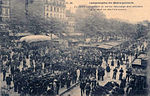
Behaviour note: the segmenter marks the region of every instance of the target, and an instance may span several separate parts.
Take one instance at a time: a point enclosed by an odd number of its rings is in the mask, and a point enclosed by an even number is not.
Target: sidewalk
[[[98,80],[99,85],[103,86],[109,82],[112,81],[117,82],[119,85],[121,81],[119,79],[119,74],[120,72],[117,72],[116,79],[117,80],[112,79],[113,73],[113,69],[117,66],[117,62],[116,60],[114,66],[111,66],[110,64],[111,70],[109,74],[109,79],[107,73],[108,72],[105,72],[104,81],[99,80],[99,82]],[[75,86],[70,89],[71,90],[66,91],[62,94],[59,96],[70,96],[68,95],[73,96],[81,96],[81,91],[79,86]],[[124,79],[126,76],[126,67],[125,62],[124,60],[124,65],[120,65],[120,68],[117,70],[119,71],[121,68],[122,67],[124,71],[123,76]],[[104,60],[102,66],[104,68],[106,68],[106,63]],[[109,58],[108,63],[111,64],[111,59],[110,60]],[[131,57],[129,57],[129,62],[131,62]],[[85,92],[83,95],[84,96],[86,96]],[[131,63],[130,64],[131,66]]]
[[[67,92],[71,90],[75,87],[78,86],[79,83],[78,82],[76,83],[71,85],[71,87],[67,89],[65,88],[60,89],[60,94],[58,95],[62,96]]]

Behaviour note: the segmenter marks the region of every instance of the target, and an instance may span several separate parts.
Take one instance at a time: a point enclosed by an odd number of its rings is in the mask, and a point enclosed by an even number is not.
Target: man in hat
[[[116,67],[113,71],[113,75],[112,79],[116,79],[116,75],[118,71]]]
[[[122,68],[118,71],[120,72],[119,79],[120,80],[122,80],[123,75],[123,71],[124,72]]]
[[[60,82],[56,79],[54,79],[54,81],[56,84],[56,94],[58,95],[59,94]]]
[[[1,71],[3,71],[3,81],[5,81],[6,75],[6,69],[5,68]]]
[[[117,64],[117,68],[121,67],[120,66],[120,61],[118,59]]]
[[[108,64],[106,68],[108,79],[110,76],[110,69],[111,71],[109,64]]]
[[[112,58],[111,65],[112,66],[114,66],[114,60]]]
[[[83,96],[83,95],[85,88],[86,84],[84,80],[82,79],[80,83],[81,95],[82,96]]]
[[[97,82],[95,78],[96,77],[93,77],[91,83],[92,81],[92,89],[95,89],[96,85],[96,81]]]
[[[71,83],[71,79],[69,75],[67,79],[67,90],[69,88]]]
[[[6,83],[8,87],[8,91],[9,90],[11,86],[11,83],[12,79],[10,74],[7,78],[6,76]]]
[[[129,68],[128,68],[126,72],[126,79],[129,83],[129,79],[132,73],[131,72]]]
[[[55,93],[53,87],[52,83],[50,83],[47,89],[47,95],[50,96],[54,96]]]
[[[89,96],[90,94],[91,88],[90,83],[87,83],[86,86],[86,96]]]

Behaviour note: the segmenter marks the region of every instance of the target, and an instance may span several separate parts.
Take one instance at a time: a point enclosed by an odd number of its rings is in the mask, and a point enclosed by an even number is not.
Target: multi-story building
[[[23,20],[26,18],[27,12],[31,15],[44,17],[46,19],[51,18],[55,18],[63,20],[65,19],[65,6],[66,8],[65,0],[11,0],[11,17],[17,18],[16,17],[18,18],[16,19]]]
[[[9,20],[10,16],[10,1],[8,0],[0,0],[0,49],[3,45],[4,46],[8,45],[6,44],[9,43],[9,32],[7,24],[7,20]]]
[[[62,20],[66,19],[65,12],[66,5],[65,4],[65,0],[46,0],[45,3],[44,9],[45,11],[45,18],[48,18],[46,19],[51,18],[56,18]]]
[[[23,22],[27,20],[29,18],[26,18],[30,16],[39,17],[37,16],[44,18],[46,19],[44,20],[48,20],[50,18],[58,19],[64,23],[65,19],[66,19],[65,14],[65,6],[66,8],[65,0],[11,0],[11,18],[14,18],[16,21],[16,19],[20,21],[24,21]]]
[[[9,20],[10,16],[10,0],[0,0],[0,27],[1,31],[3,29],[5,29],[6,25],[6,21]]]

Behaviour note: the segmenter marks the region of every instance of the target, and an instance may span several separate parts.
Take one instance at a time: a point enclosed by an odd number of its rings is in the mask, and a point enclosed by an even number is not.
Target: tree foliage
[[[43,34],[43,33],[47,34],[51,33],[61,36],[61,33],[64,32],[65,32],[65,25],[66,27],[65,23],[55,18],[51,18],[47,19],[41,17],[37,15],[28,15],[27,19],[23,21],[21,20],[16,19],[18,18],[12,18],[12,19],[8,21],[9,27],[12,31],[14,33],[19,33],[28,32],[34,34]]]
[[[147,35],[148,33],[148,26],[144,26],[143,24],[137,24],[137,38],[139,38]]]
[[[137,25],[138,24],[133,24],[116,19],[107,19],[103,13],[98,11],[93,11],[93,10],[91,11],[87,9],[80,9],[82,8],[78,9],[75,16],[76,16],[76,29],[78,32],[82,32],[83,33],[88,37],[92,37],[92,36],[96,37],[101,36],[112,36],[112,37],[116,35],[119,36],[121,36],[123,38],[134,39],[139,38],[146,35],[147,28],[143,24]]]
[[[94,12],[89,10],[83,9],[79,9],[81,10],[77,10],[76,17],[76,30],[77,30],[84,33],[86,36],[93,36],[99,33],[100,33],[102,26],[104,27],[104,24],[103,24],[99,22],[103,22],[105,20],[104,17],[106,17],[102,14],[98,12]]]

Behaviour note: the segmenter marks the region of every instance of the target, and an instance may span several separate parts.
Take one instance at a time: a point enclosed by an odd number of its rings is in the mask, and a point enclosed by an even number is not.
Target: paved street
[[[106,70],[105,73],[106,73],[104,77],[104,81],[98,81],[99,83],[99,85],[104,86],[107,82],[112,81],[114,81],[120,84],[119,76],[119,72],[118,71],[117,73],[116,80],[112,79],[113,74],[113,70],[117,65],[117,63],[116,60],[114,65],[116,66],[110,66],[111,68],[111,72],[109,73],[111,74],[107,74]],[[68,95],[73,96],[81,96],[81,93],[79,85],[73,88],[73,89],[68,92],[67,91],[64,95],[63,93],[63,96],[70,96]],[[117,70],[119,71],[122,67],[124,71],[123,75],[123,79],[126,75],[126,65],[124,64],[125,65],[121,65],[119,69]],[[106,65],[105,61],[102,62],[105,62],[101,65],[105,68],[107,67],[104,65]],[[131,59],[131,56],[129,56],[129,61],[130,63],[133,57]],[[111,59],[109,59],[108,62],[108,64],[111,64]],[[83,96],[86,96],[85,92]],[[109,75],[110,77],[107,76]]]
[[[106,83],[110,81],[114,81],[120,83],[119,79],[118,81],[119,77],[119,73],[118,71],[116,80],[113,80],[112,78],[113,74],[113,70],[117,65],[117,61],[113,61],[115,62],[114,66],[109,66],[111,67],[111,71],[110,74],[107,74],[106,70],[105,72],[104,81],[98,81],[101,86],[102,84],[102,86],[106,84]],[[12,95],[10,96],[18,96],[20,95],[16,92],[14,92],[13,88],[9,91],[5,88],[7,88],[6,83],[6,82],[1,79],[3,78],[0,78],[1,83],[0,81],[0,87],[2,91],[8,93]],[[64,94],[62,95],[64,96],[68,96],[70,94],[72,96],[80,96],[81,94],[80,93],[80,89],[78,84],[77,86],[72,89]],[[121,66],[122,67],[124,71],[123,76],[124,78],[126,75],[126,65],[124,64],[123,66],[122,64],[118,70],[120,70]],[[106,63],[103,58],[103,62],[102,67],[105,68],[106,68]],[[60,89],[60,93],[64,92],[64,91],[68,89],[64,88],[62,89]],[[109,64],[111,64],[111,60],[113,59],[109,58],[108,63]],[[131,59],[131,56],[129,56],[129,61],[130,63],[133,57]],[[29,64],[29,60],[27,58],[26,60],[28,63],[26,64]],[[21,63],[20,70],[22,70],[22,65]],[[2,73],[0,73],[1,77],[3,77]],[[13,86],[13,83],[10,85]],[[9,72],[6,73],[9,74]],[[108,77],[109,76],[111,77]]]
[[[127,77],[126,76],[126,72],[127,68],[126,61],[123,61],[123,65],[122,66],[120,62],[120,67],[116,69],[118,70],[117,71],[116,80],[112,79],[113,73],[114,73],[113,70],[117,67],[118,67],[117,64],[119,59],[118,58],[120,56],[123,54],[125,55],[124,57],[126,58],[120,57],[123,59],[127,60],[128,57],[129,61],[129,66],[131,66],[131,62],[134,60],[135,56],[135,55],[133,56],[122,53],[116,55],[114,56],[111,52],[108,57],[108,58],[108,63],[106,63],[107,60],[104,59],[107,59],[104,55],[104,58],[102,54],[98,53],[97,54],[102,56],[103,57],[102,61],[103,62],[101,66],[102,67],[105,69],[105,72],[104,81],[99,80],[98,82],[98,76],[96,75],[96,79],[99,84],[99,85],[103,86],[107,83],[113,81],[118,83],[119,85],[120,83],[119,77],[120,73],[121,72],[119,72],[122,67],[123,71],[123,78]],[[59,94],[63,93],[65,93],[61,95],[64,96],[81,96],[80,88],[79,85],[81,84],[79,84],[72,88],[71,89],[69,88],[73,86],[72,83],[69,83],[72,85],[68,87],[69,89],[71,90],[67,91],[68,89],[66,88],[67,86],[67,82],[65,82],[65,88],[61,88],[59,86],[60,90],[59,88]],[[6,86],[6,81],[1,80],[4,78],[0,78],[0,88],[2,89],[0,89],[2,93],[9,94],[11,96],[19,96],[23,94],[23,92],[19,93],[19,94],[16,92],[14,92],[14,85],[12,81],[11,83],[11,87],[9,91],[7,87],[8,83]],[[36,71],[35,67],[36,67],[38,63],[37,64],[38,59],[35,59],[33,60],[30,58],[27,59],[27,56],[25,56],[24,59],[26,63],[27,67],[31,67],[31,62],[29,61],[32,61],[33,62],[34,70],[31,70],[35,72],[36,72],[35,69]],[[24,62],[23,60],[19,62],[19,66],[18,67],[20,71],[24,70]],[[6,78],[10,73],[11,75],[11,67],[6,67],[7,69]],[[106,68],[109,63],[110,68],[110,72],[108,73],[107,71],[106,73]],[[45,66],[44,63],[41,63],[41,70],[45,68],[42,67]],[[112,59],[113,58],[115,59],[113,59],[114,61],[114,66],[111,65]],[[10,57],[12,58],[15,54],[16,53],[11,53]],[[0,76],[3,77],[3,75],[4,74],[0,73]],[[86,51],[84,52],[88,52],[88,51],[92,53],[91,50]],[[93,51],[93,53],[95,53],[98,51]],[[96,74],[98,73],[98,70],[96,70]],[[92,75],[86,75],[90,77]],[[6,64],[5,61],[2,63]],[[56,95],[56,91],[54,88],[55,93]],[[83,96],[87,95],[85,94],[85,92]],[[67,74],[69,77],[68,73],[71,74],[68,72]],[[90,57],[94,57],[93,55]],[[48,76],[48,80],[49,82],[49,78]],[[103,54],[107,55],[106,53]],[[94,71],[89,70],[92,72]],[[63,77],[65,78],[68,76]],[[31,57],[31,55],[28,56]],[[83,56],[86,57],[86,55]],[[99,66],[94,66],[97,67]],[[91,69],[93,70],[92,67]],[[87,74],[86,71],[85,73]],[[69,81],[71,82],[72,82],[73,81]],[[26,93],[29,94],[31,93]],[[141,50],[140,48],[139,50]],[[92,65],[94,65],[93,63]],[[20,78],[19,76],[18,78]],[[27,94],[26,96],[28,96]],[[116,58],[117,57],[117,60]],[[76,70],[77,72],[77,69]],[[54,72],[55,74],[55,71]],[[24,85],[23,86],[24,88]]]

